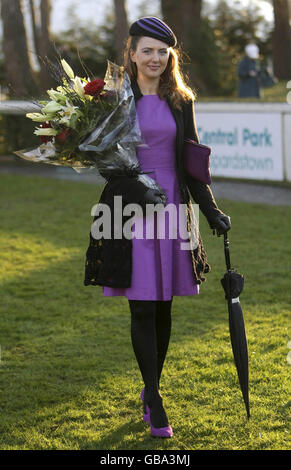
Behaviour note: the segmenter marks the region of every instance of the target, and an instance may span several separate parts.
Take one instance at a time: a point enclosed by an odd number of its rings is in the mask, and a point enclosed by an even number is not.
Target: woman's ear
[[[130,58],[132,62],[135,62],[135,58],[133,57],[135,56],[135,52],[131,47],[129,51]]]

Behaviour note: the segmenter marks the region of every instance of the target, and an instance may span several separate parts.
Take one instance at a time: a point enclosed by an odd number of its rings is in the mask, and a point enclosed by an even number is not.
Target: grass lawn
[[[290,449],[290,429],[288,425],[290,406],[290,366],[287,362],[287,343],[290,339],[291,271],[291,207],[276,207],[219,200],[219,207],[232,217],[230,236],[231,263],[246,277],[245,288],[241,296],[249,344],[251,420],[247,421],[233,360],[229,337],[227,307],[220,281],[225,271],[223,237],[214,237],[202,215],[200,219],[201,233],[212,269],[198,296],[174,297],[172,335],[161,383],[161,392],[174,435],[172,439],[161,440],[150,437],[149,426],[142,422],[140,394],[142,382],[132,348],[130,336],[130,318],[127,298],[104,298],[101,287],[83,286],[84,263],[91,222],[90,210],[98,199],[101,188],[90,184],[17,175],[0,175],[1,196],[0,200],[1,214],[0,247],[1,265],[0,341],[1,345],[0,381],[1,393],[0,449],[96,449],[111,450],[115,449],[236,450],[261,450]]]
[[[239,98],[237,93],[233,96],[206,96],[202,94],[198,94],[197,102],[214,102],[218,101],[227,102],[248,102],[257,103],[266,102],[287,103],[287,95],[291,90],[290,81],[284,80],[279,80],[273,87],[267,88],[262,88],[262,94],[261,98]],[[287,87],[288,83],[290,85]]]

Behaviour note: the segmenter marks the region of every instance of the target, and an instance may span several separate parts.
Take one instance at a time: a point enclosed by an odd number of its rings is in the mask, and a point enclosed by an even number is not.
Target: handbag
[[[211,148],[205,145],[196,142],[190,139],[186,139],[184,142],[184,155],[183,153],[184,168],[192,177],[200,181],[205,184],[211,184],[210,167],[210,160]]]

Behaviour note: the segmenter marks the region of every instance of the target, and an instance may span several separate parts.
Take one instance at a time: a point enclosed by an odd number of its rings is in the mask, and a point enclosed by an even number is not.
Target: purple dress
[[[185,225],[185,231],[179,229],[178,214],[174,225],[168,212],[163,209],[159,212],[142,217],[134,215],[134,222],[132,229],[135,233],[132,239],[132,277],[131,286],[127,288],[115,288],[102,286],[104,296],[123,296],[131,300],[169,300],[174,296],[185,296],[199,293],[199,285],[195,283],[195,279],[192,267],[191,251],[181,249],[181,242],[186,242],[186,221]],[[176,123],[167,102],[160,99],[158,95],[145,95],[138,100],[136,107],[139,125],[145,142],[147,146],[139,146],[137,152],[141,168],[145,171],[165,190],[167,198],[166,204],[173,203],[177,214],[179,213],[180,194],[176,169],[175,143],[176,139]],[[165,237],[159,230],[158,221],[160,217],[162,221],[160,227],[164,227]],[[145,226],[153,233],[151,238],[145,238],[147,232]],[[176,232],[171,231],[175,225]],[[161,215],[164,211],[165,220]],[[178,235],[173,237],[173,233]],[[158,239],[157,234],[161,234]]]

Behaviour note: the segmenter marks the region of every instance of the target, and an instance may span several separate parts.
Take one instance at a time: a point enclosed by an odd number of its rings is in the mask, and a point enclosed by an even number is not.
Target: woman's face
[[[136,63],[138,71],[138,73],[150,79],[157,78],[163,73],[166,68],[168,62],[169,54],[169,48],[168,44],[156,39],[150,37],[142,36],[139,40],[137,46],[136,51],[130,50],[130,56],[132,61]]]

